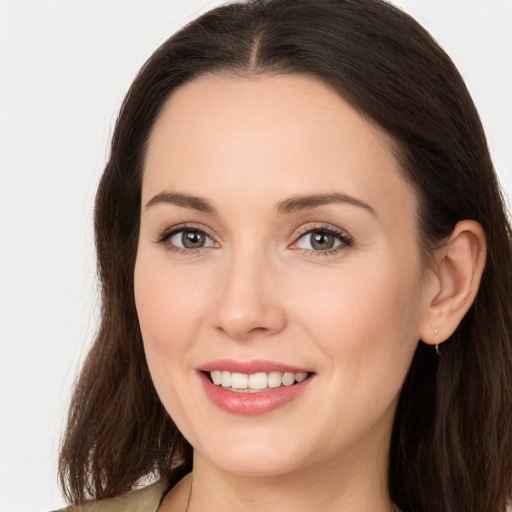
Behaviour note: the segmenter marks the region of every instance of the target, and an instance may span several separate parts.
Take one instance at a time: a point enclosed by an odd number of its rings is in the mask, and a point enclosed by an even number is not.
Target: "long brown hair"
[[[133,275],[139,227],[141,177],[147,141],[157,115],[173,90],[200,75],[225,72],[233,74],[281,73],[310,75],[328,84],[360,112],[378,124],[391,136],[406,179],[413,185],[419,199],[420,245],[427,263],[436,246],[450,234],[458,220],[473,219],[482,225],[487,235],[488,259],[477,298],[453,336],[443,344],[442,356],[437,358],[433,349],[420,342],[401,393],[390,446],[389,488],[392,499],[404,512],[503,512],[511,495],[512,475],[512,257],[510,229],[478,114],[461,77],[450,59],[421,26],[406,14],[381,0],[256,0],[219,7],[195,20],[164,43],[143,66],[126,96],[114,132],[110,157],[96,195],[95,225],[99,276],[102,288],[102,317],[99,331],[76,385],[60,456],[60,481],[69,500],[76,503],[122,494],[148,474],[174,482],[192,467],[192,450],[163,407],[153,387],[145,359],[133,294]]]

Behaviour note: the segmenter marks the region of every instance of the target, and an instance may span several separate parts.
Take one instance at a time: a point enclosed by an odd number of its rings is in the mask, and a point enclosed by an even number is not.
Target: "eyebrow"
[[[173,204],[182,207],[197,210],[204,213],[215,214],[216,210],[210,202],[205,199],[191,195],[173,192],[162,192],[153,197],[146,205],[146,209],[158,204]]]
[[[278,203],[275,208],[278,214],[290,214],[300,211],[313,209],[318,207],[335,203],[347,204],[363,208],[375,216],[377,215],[374,209],[368,204],[345,193],[337,193],[304,195],[295,196]],[[146,209],[158,204],[173,204],[182,207],[196,210],[205,213],[215,215],[217,211],[212,204],[207,200],[203,198],[187,194],[174,192],[161,192],[153,197],[146,205]]]
[[[320,194],[297,196],[287,199],[277,204],[276,207],[277,212],[281,214],[287,214],[294,213],[298,211],[313,209],[320,206],[336,203],[348,204],[362,208],[366,210],[376,217],[378,215],[371,206],[363,201],[343,193],[329,193],[327,194]]]

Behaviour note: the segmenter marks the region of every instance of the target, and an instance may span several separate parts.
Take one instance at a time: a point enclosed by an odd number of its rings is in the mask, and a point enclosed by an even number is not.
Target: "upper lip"
[[[218,370],[219,371],[228,371],[234,373],[252,374],[262,372],[267,373],[275,371],[283,373],[287,372],[292,373],[311,373],[311,371],[300,367],[278,362],[258,359],[247,361],[241,361],[230,359],[222,359],[218,360],[210,361],[200,365],[197,369],[205,372]]]

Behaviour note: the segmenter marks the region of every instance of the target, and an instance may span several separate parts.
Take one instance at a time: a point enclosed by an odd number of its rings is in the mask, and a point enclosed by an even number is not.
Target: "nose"
[[[284,305],[280,299],[281,295],[278,290],[279,272],[268,260],[253,253],[234,255],[226,265],[226,270],[219,276],[222,281],[217,297],[218,301],[215,308],[214,320],[216,329],[224,332],[232,338],[239,340],[245,340],[260,336],[270,336],[278,333],[285,327],[286,317]]]

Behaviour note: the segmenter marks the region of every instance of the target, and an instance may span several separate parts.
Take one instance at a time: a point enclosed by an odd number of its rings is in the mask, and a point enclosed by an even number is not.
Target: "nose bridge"
[[[261,246],[256,247],[251,243],[241,243],[231,249],[226,257],[224,272],[222,273],[215,318],[216,327],[235,339],[245,339],[259,335],[270,335],[279,332],[285,326],[285,312],[276,290],[278,270],[268,250]]]

